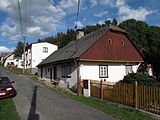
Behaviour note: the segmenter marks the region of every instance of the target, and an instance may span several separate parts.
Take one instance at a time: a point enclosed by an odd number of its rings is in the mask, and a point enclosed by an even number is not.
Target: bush
[[[133,84],[137,81],[138,84],[147,85],[151,86],[155,84],[156,82],[156,80],[154,78],[146,76],[142,74],[138,73],[131,73],[127,75],[126,75],[122,81],[119,82],[129,83]]]

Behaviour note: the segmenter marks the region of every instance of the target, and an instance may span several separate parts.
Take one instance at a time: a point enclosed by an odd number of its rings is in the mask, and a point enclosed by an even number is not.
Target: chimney
[[[84,36],[84,32],[83,29],[77,29],[76,32],[76,39],[79,39],[83,37]]]

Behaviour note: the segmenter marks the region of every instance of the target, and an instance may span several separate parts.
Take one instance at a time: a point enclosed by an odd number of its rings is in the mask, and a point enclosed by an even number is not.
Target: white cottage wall
[[[106,80],[108,82],[117,82],[123,79],[126,74],[126,65],[123,63],[95,63],[83,62],[82,64],[81,62],[80,69],[80,73],[81,79],[97,80]],[[108,78],[100,78],[99,75],[99,65],[108,65]],[[138,67],[138,65],[134,63],[130,64],[132,65],[133,72],[135,73]]]

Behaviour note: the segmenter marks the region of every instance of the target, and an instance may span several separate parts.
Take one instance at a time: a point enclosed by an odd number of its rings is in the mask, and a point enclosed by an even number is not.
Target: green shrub
[[[130,83],[134,84],[137,80],[137,82],[138,84],[147,85],[151,86],[155,84],[156,82],[156,80],[154,78],[146,76],[142,74],[138,73],[131,73],[127,75],[126,75],[122,81],[119,82]]]

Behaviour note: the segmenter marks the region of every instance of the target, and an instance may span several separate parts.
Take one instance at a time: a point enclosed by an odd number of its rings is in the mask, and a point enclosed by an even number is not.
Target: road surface
[[[53,91],[34,81],[29,77],[15,74],[8,71],[1,67],[0,71],[3,76],[8,76],[10,79],[15,81],[14,86],[17,92],[17,95],[14,99],[16,106],[18,112],[21,118],[21,120],[114,120],[114,118],[104,113],[89,107],[85,105],[73,100],[66,96],[61,95]]]

